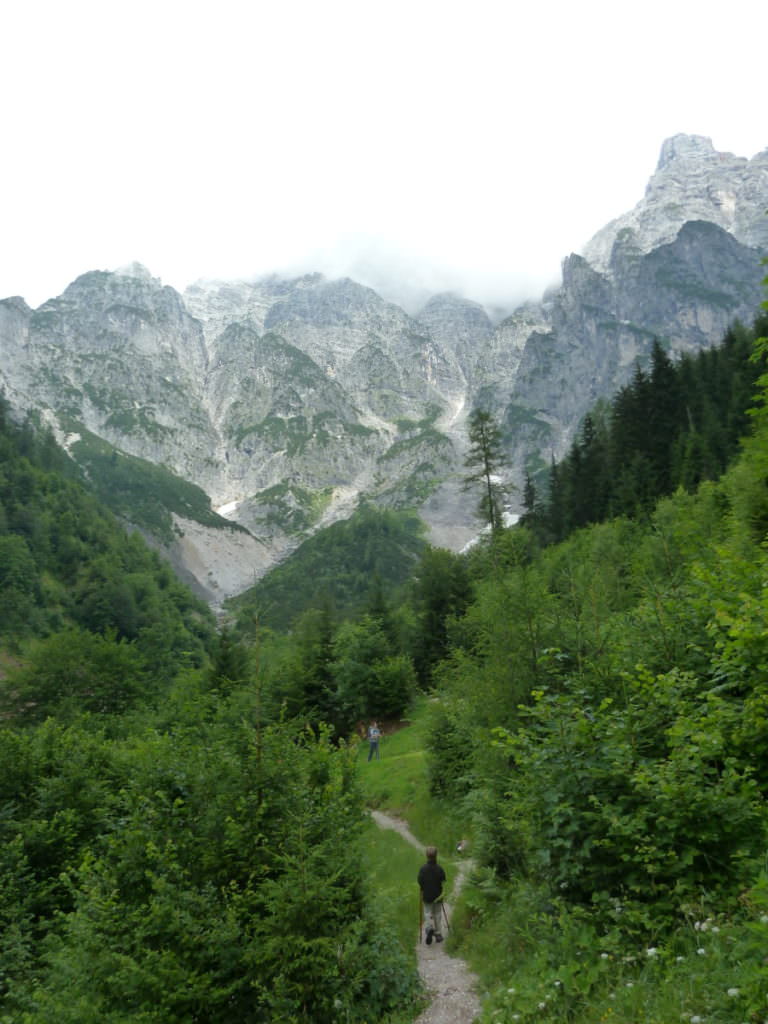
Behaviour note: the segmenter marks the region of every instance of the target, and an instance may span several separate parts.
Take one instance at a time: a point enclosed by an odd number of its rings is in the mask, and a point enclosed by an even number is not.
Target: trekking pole
[[[442,908],[446,926],[446,929],[449,930],[450,928],[447,912],[444,901],[441,901]]]
[[[418,892],[419,910],[419,945],[422,941],[423,913],[423,904],[421,892],[420,888],[416,891]]]

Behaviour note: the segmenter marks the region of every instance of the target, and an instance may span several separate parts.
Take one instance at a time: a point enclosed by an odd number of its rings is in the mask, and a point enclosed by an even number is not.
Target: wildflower
[[[555,987],[561,987],[562,983],[560,980],[555,980],[553,984],[554,984]]]
[[[685,958],[684,956],[680,955],[679,954],[676,958],[676,962],[679,963],[684,962]]]
[[[514,994],[516,993],[516,989],[514,987],[510,987],[507,989],[507,993],[510,994]]]
[[[625,987],[630,988],[632,988],[634,983],[630,981],[628,981],[627,983],[626,981]]]
[[[601,955],[601,959],[604,960],[610,959],[609,958],[609,954],[605,952],[604,951]]]
[[[720,930],[721,929],[717,926],[713,926],[711,930],[714,934],[719,934]]]
[[[538,1005],[538,1010],[542,1010],[546,1009],[546,1003],[544,1002],[539,1002]]]
[[[732,998],[736,997],[740,994],[740,990],[736,987],[732,987],[727,990],[727,995]]]
[[[696,951],[698,955],[705,955],[706,953],[706,949],[702,947],[699,947]]]
[[[703,1020],[704,1019],[700,1016],[698,1015],[694,1015],[690,1017],[691,1024],[702,1024]]]
[[[658,947],[651,947],[646,950],[647,957],[652,958],[658,955]]]

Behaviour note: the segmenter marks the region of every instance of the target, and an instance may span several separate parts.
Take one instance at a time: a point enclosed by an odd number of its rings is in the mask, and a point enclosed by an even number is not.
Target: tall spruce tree
[[[464,480],[464,489],[469,490],[479,487],[481,495],[478,504],[478,514],[488,525],[491,531],[495,532],[503,526],[503,497],[504,491],[500,477],[501,472],[507,463],[503,449],[500,429],[490,412],[479,409],[470,414],[468,431],[470,446],[464,462],[466,468],[473,470]]]
[[[680,378],[674,365],[657,339],[653,344],[651,356],[651,371],[648,392],[648,429],[646,433],[648,454],[651,460],[655,495],[667,494],[673,490],[672,469],[672,443],[685,422],[684,404],[682,400]]]

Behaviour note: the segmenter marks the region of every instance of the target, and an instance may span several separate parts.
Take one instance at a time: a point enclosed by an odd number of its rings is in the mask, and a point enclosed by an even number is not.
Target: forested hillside
[[[376,585],[390,593],[401,586],[410,575],[419,556],[426,547],[424,524],[415,512],[380,509],[364,503],[346,520],[335,523],[304,541],[290,559],[276,568],[246,592],[226,604],[236,617],[239,631],[251,633],[254,623],[285,631],[304,613],[311,608],[328,607],[339,620],[353,617],[363,609]]]
[[[765,945],[768,938],[768,877],[765,866],[768,778],[766,535],[768,528],[768,339],[753,345],[755,364],[746,365],[747,350],[718,381],[720,425],[712,421],[711,436],[732,437],[731,422],[742,422],[732,402],[754,370],[757,378],[749,426],[735,457],[720,479],[683,485],[654,505],[636,499],[638,515],[594,516],[606,521],[570,532],[562,542],[541,548],[531,527],[498,532],[486,549],[484,568],[475,555],[473,598],[465,613],[448,621],[449,653],[433,668],[434,685],[439,696],[430,741],[433,790],[473,823],[474,850],[482,865],[464,911],[464,949],[492,990],[483,1019],[498,1021],[763,1021],[768,990]],[[668,427],[657,437],[655,416],[648,416],[643,433],[647,451],[685,452]],[[609,438],[618,433],[631,388],[611,408]],[[568,464],[556,481],[576,476],[573,452]],[[714,368],[724,352],[704,359]]]
[[[0,790],[0,1019],[26,1024],[197,1021],[404,1022],[419,988],[411,955],[380,922],[362,865],[364,812],[353,737],[361,718],[402,718],[415,694],[429,693],[428,765],[433,807],[442,829],[467,838],[477,867],[453,921],[451,946],[471,961],[487,989],[483,1021],[761,1022],[768,1006],[768,876],[765,865],[768,779],[768,380],[765,320],[756,332],[735,327],[718,351],[673,366],[657,346],[652,366],[595,416],[541,498],[532,497],[524,525],[497,529],[463,556],[424,548],[401,517],[352,523],[353,550],[335,553],[348,602],[335,602],[319,557],[269,592],[271,623],[265,627],[255,601],[230,628],[217,632],[208,613],[151,553],[90,495],[51,440],[2,419],[0,577],[3,585]],[[384,533],[387,561],[360,544]]]
[[[565,539],[574,529],[621,515],[643,517],[659,498],[681,487],[690,492],[704,480],[717,479],[733,458],[749,424],[748,411],[760,369],[749,357],[755,337],[768,333],[768,316],[758,317],[752,330],[734,323],[720,345],[694,354],[684,354],[674,363],[657,340],[653,343],[649,369],[636,365],[633,380],[609,402],[601,401],[586,417],[566,458],[551,468],[541,500],[537,498],[534,482],[527,480],[523,521],[543,543]]]
[[[9,652],[23,648],[28,671],[14,681],[29,713],[41,715],[68,698],[83,708],[100,711],[122,710],[136,698],[160,692],[181,668],[201,666],[216,632],[210,610],[179,583],[167,564],[150,551],[138,535],[129,533],[89,491],[75,466],[48,434],[13,422],[5,406],[0,404],[0,584],[4,596],[0,609],[0,633]],[[88,675],[92,658],[99,662],[98,673]],[[99,682],[105,673],[113,677],[111,682]],[[80,663],[79,672],[71,673],[71,666]]]
[[[360,857],[363,811],[350,750],[331,745],[326,731],[280,720],[281,710],[265,691],[257,655],[216,630],[212,616],[135,533],[130,535],[91,493],[49,436],[12,422],[3,407],[0,422],[0,703],[0,1020],[40,1024],[172,1021],[319,1021],[384,1019],[390,1008],[409,1002],[418,985],[413,965],[386,931],[372,931]]]

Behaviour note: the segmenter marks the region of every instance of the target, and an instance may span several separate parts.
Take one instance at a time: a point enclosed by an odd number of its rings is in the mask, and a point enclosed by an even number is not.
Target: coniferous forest
[[[734,326],[718,348],[673,362],[659,344],[626,388],[587,417],[567,457],[525,488],[525,513],[515,528],[497,527],[463,556],[428,547],[411,514],[365,509],[344,527],[235,603],[223,626],[100,501],[49,436],[0,412],[0,1023],[145,1024],[152,1022],[403,1022],[414,1019],[419,984],[412,951],[379,918],[363,856],[368,825],[356,728],[369,717],[398,722],[418,706],[425,709],[428,794],[435,816],[469,840],[475,866],[455,914],[450,945],[478,970],[485,993],[482,1021],[758,1022],[768,1018],[768,589],[768,319]],[[314,604],[292,596],[308,575],[322,578]]]

